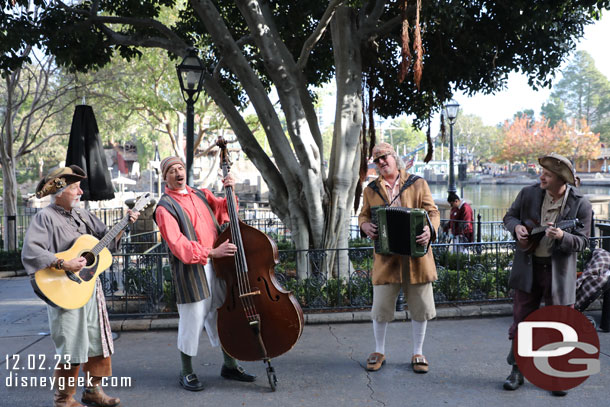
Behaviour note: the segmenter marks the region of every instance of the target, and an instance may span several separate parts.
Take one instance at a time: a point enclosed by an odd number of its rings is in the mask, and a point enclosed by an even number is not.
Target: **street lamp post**
[[[452,99],[444,106],[445,114],[449,121],[450,127],[450,140],[449,151],[450,155],[449,172],[449,180],[448,193],[450,196],[453,192],[455,194],[457,190],[456,187],[454,171],[454,155],[453,132],[453,127],[456,121],[458,115],[459,109],[459,105],[456,101]]]
[[[203,76],[204,68],[203,63],[197,54],[197,50],[190,48],[186,56],[180,64],[176,66],[182,95],[187,105],[186,122],[186,136],[187,140],[186,147],[186,161],[187,183],[189,186],[193,186],[193,164],[194,142],[194,106],[202,89],[204,74]]]

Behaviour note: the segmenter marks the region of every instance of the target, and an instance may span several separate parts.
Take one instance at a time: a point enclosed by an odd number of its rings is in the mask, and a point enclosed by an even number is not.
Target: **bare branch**
[[[402,22],[402,16],[398,15],[385,22],[377,27],[370,26],[370,29],[363,31],[363,38],[370,42],[375,40],[379,37],[382,37],[392,32],[397,30],[400,26]]]
[[[69,133],[54,133],[50,135],[45,137],[44,137],[41,141],[30,148],[26,150],[19,151],[19,152],[15,154],[15,157],[18,158],[32,152],[33,151],[37,149],[41,146],[48,142],[53,138],[59,136],[65,136],[71,134]]]
[[[156,20],[147,18],[139,18],[119,16],[101,16],[97,14],[99,2],[95,2],[92,6],[90,10],[84,10],[71,7],[59,0],[58,4],[63,8],[73,13],[85,16],[108,36],[109,36],[112,42],[121,45],[139,46],[151,48],[161,48],[173,52],[181,51],[185,54],[188,44],[174,32],[162,23]],[[152,28],[156,30],[162,37],[152,37],[136,39],[134,37],[118,33],[105,24],[120,24]]]
[[[332,0],[329,4],[313,33],[308,37],[304,44],[296,64],[297,68],[302,72],[307,63],[308,58],[312,50],[324,34],[334,14],[337,7],[343,4],[346,0]]]

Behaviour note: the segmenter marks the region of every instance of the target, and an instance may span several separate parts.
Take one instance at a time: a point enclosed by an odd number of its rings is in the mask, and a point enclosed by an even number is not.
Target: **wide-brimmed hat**
[[[181,158],[180,158],[176,156],[171,156],[162,160],[161,165],[162,178],[165,179],[166,173],[169,171],[170,167],[176,164],[182,164],[185,168],[185,165]]]
[[[68,167],[63,167],[53,170],[46,176],[39,181],[36,190],[36,197],[40,199],[50,194],[54,194],[61,189],[69,185],[82,180],[86,178],[86,174],[83,169],[76,165],[71,165]]]
[[[538,159],[540,165],[544,168],[556,174],[567,183],[577,187],[578,179],[575,175],[574,169],[571,161],[567,158],[561,155],[555,153],[551,153],[551,154],[543,156]]]
[[[383,142],[376,145],[375,146],[372,151],[372,156],[373,160],[375,160],[380,157],[388,155],[396,155],[396,154],[393,148],[390,144]]]

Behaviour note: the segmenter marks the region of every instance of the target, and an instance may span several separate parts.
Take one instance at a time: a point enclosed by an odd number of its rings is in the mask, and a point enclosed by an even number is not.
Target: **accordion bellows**
[[[375,253],[385,255],[392,255],[394,254],[407,255],[414,257],[422,257],[427,253],[428,247],[416,244],[416,237],[422,233],[424,227],[427,223],[427,212],[422,209],[418,209],[399,207],[376,206],[371,208],[371,215],[372,223],[378,226],[378,236],[375,240]]]

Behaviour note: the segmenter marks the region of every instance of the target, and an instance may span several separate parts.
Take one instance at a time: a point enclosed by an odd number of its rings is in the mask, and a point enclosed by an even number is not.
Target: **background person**
[[[451,205],[450,220],[443,228],[444,232],[450,232],[453,236],[454,243],[470,243],[474,242],[473,223],[474,218],[472,208],[468,203],[460,199],[460,198],[457,194],[453,192],[449,194],[447,201]],[[461,251],[464,246],[459,246],[457,251]]]

